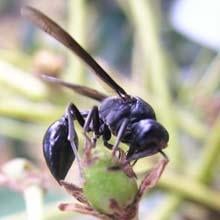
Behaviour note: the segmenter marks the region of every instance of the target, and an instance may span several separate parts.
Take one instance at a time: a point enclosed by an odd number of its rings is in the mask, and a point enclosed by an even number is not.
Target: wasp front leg
[[[129,121],[128,119],[124,119],[121,125],[117,134],[116,141],[113,147],[113,150],[112,153],[114,157],[116,153],[118,150],[120,154],[120,152],[119,145],[124,135],[127,128],[128,123]]]

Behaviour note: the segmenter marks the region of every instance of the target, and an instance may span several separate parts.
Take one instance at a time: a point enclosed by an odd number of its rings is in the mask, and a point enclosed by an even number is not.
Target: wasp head
[[[169,140],[169,135],[166,129],[159,123],[155,120],[149,119],[144,119],[135,124],[135,129],[133,129],[134,133],[134,140],[132,144],[130,146],[129,150],[127,154],[127,160],[132,161],[132,160],[136,160],[144,157],[152,155],[156,153],[160,152],[166,147]]]

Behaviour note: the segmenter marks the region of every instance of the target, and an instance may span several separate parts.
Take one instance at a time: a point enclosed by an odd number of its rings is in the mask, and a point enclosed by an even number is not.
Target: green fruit
[[[91,205],[93,207],[100,212],[108,214],[112,214],[114,211],[110,206],[112,199],[115,200],[120,207],[123,208],[127,206],[132,203],[136,194],[138,189],[136,179],[133,177],[129,177],[125,174],[123,170],[120,169],[116,170],[110,169],[108,168],[117,165],[114,161],[113,163],[112,160],[113,159],[105,158],[101,159],[94,164],[89,167],[85,170],[85,183],[83,188],[84,194]]]

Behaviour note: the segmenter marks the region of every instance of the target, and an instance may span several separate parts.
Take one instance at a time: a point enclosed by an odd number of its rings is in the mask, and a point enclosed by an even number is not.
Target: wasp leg
[[[86,163],[90,163],[93,157],[92,156],[91,151],[95,146],[97,139],[100,135],[100,121],[98,108],[99,107],[95,106],[88,112],[86,113],[88,114],[83,116],[86,118],[85,121],[83,128],[84,132],[85,139],[86,137],[86,142],[84,146],[84,156],[83,161]],[[86,134],[90,131],[93,131],[93,137],[92,139]]]
[[[79,169],[80,175],[82,179],[83,175],[83,169],[82,167],[80,158],[78,153],[77,148],[75,144],[75,139],[77,135],[75,129],[73,121],[75,118],[78,121],[81,126],[83,126],[85,122],[80,112],[74,104],[70,103],[67,108],[66,112],[68,121],[68,139],[71,145],[73,151],[76,158]]]
[[[115,154],[119,147],[118,147],[121,140],[124,134],[128,124],[128,119],[125,119],[122,123],[119,129],[116,140],[115,145],[114,143],[112,154],[115,155]]]
[[[82,127],[84,126],[85,122],[83,113],[80,112],[76,106],[72,103],[70,103],[67,108],[67,112],[69,112],[73,120],[77,120],[81,126]]]
[[[89,113],[86,118],[86,120],[83,127],[85,136],[87,132],[91,130],[91,127],[90,126],[92,121],[92,129],[94,132],[95,136],[93,140],[94,143],[96,143],[97,138],[100,134],[100,130],[99,132],[100,126],[100,120],[99,116],[98,107],[96,106],[94,106]]]
[[[111,138],[111,132],[107,126],[107,125],[104,124],[103,133],[102,135],[104,144],[108,149],[112,150],[113,146],[112,144],[108,143],[108,142]]]

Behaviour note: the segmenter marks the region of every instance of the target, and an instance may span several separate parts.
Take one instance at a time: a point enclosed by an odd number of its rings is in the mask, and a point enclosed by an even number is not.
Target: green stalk
[[[23,96],[28,98],[34,101],[41,101],[45,99],[48,93],[47,87],[38,79],[32,75],[25,72],[8,63],[1,60],[0,61],[0,84],[6,85],[7,86]]]
[[[211,182],[214,169],[217,164],[220,153],[220,117],[218,117],[218,118],[213,126],[211,131],[207,133],[207,140],[204,146],[203,145],[203,149],[201,157],[197,167],[197,172],[196,179],[204,183],[208,183]]]
[[[208,130],[205,124],[200,121],[197,116],[192,114],[192,112],[186,110],[181,107],[176,107],[176,111],[175,111],[177,115],[177,122],[180,128],[184,129],[186,132],[194,138],[201,140],[204,140],[208,131]]]
[[[1,123],[0,130],[0,135],[7,137],[24,141],[31,140],[38,140],[42,137],[43,133],[42,134],[43,130],[42,127],[28,123],[21,122],[17,120],[8,119],[2,118],[0,118],[0,125]]]
[[[207,70],[200,80],[197,84],[195,90],[195,91],[197,95],[211,95],[218,87],[220,82],[219,78],[220,80],[220,54],[218,54],[209,66]]]
[[[189,177],[171,174],[168,174],[163,176],[159,182],[159,186],[160,186],[165,189],[174,192],[178,195],[182,196],[187,199],[192,200],[200,204],[202,204],[212,209],[219,211],[220,209],[220,192],[216,191],[210,189],[206,186],[198,181],[190,179],[190,175]]]
[[[173,106],[171,100],[171,95],[168,86],[167,77],[168,73],[166,63],[162,49],[160,45],[159,33],[156,21],[155,23],[156,18],[152,12],[153,11],[149,1],[143,0],[139,0],[137,1],[129,1],[130,11],[131,12],[130,17],[131,21],[136,29],[135,32],[139,38],[141,46],[143,49],[144,58],[150,70],[149,72],[150,74],[151,82],[153,93],[158,99],[157,104],[161,110],[158,113],[159,118],[168,129],[171,136],[170,138],[169,147],[167,150],[169,156],[172,158],[171,163],[177,167],[181,167],[181,158],[180,145],[176,137],[177,136],[176,131],[176,123],[172,113],[173,111]],[[145,74],[141,76],[142,81],[147,83],[148,79],[145,72]]]
[[[85,0],[76,0],[78,1],[73,0],[69,0],[67,5],[68,13],[68,29],[69,31],[80,44],[84,47],[86,47],[86,29],[87,31],[86,24],[86,19],[87,11],[86,4],[87,4]],[[69,64],[66,79],[70,81],[74,81],[80,84],[85,83],[87,76],[86,78],[85,69],[85,64],[71,53],[68,58]]]
[[[29,55],[28,55],[21,51],[17,51],[13,49],[13,50],[4,49],[0,49],[0,60],[3,60],[14,65],[19,68],[26,69],[30,67],[31,67],[32,59],[33,58]]]
[[[25,188],[23,193],[26,206],[26,215],[27,213],[26,219],[29,220],[43,220],[43,189],[39,187],[41,186],[35,185],[30,185],[26,189]]]
[[[152,12],[153,11],[149,1],[143,0],[137,1],[129,1],[130,5],[130,9],[132,14],[131,18],[134,24],[134,26],[137,30],[137,34],[139,37],[140,42],[143,49],[144,56],[146,61],[148,62],[151,74],[153,91],[157,93],[159,98],[160,96],[166,103],[170,98],[169,90],[166,83],[167,73],[165,59],[160,45],[158,29],[156,22],[156,18]],[[145,75],[141,77],[143,80],[147,78]]]
[[[0,115],[5,117],[9,117],[33,122],[47,122],[47,123],[52,121],[56,118],[60,117],[62,114],[63,110],[59,110],[59,109],[47,104],[38,104],[29,102],[25,100],[12,99],[12,98],[9,99],[5,97],[6,98],[1,98],[0,107]]]
[[[174,193],[170,193],[167,197],[165,201],[159,209],[155,212],[153,214],[149,219],[158,220],[170,220],[173,213],[175,212],[182,202],[182,197]]]

